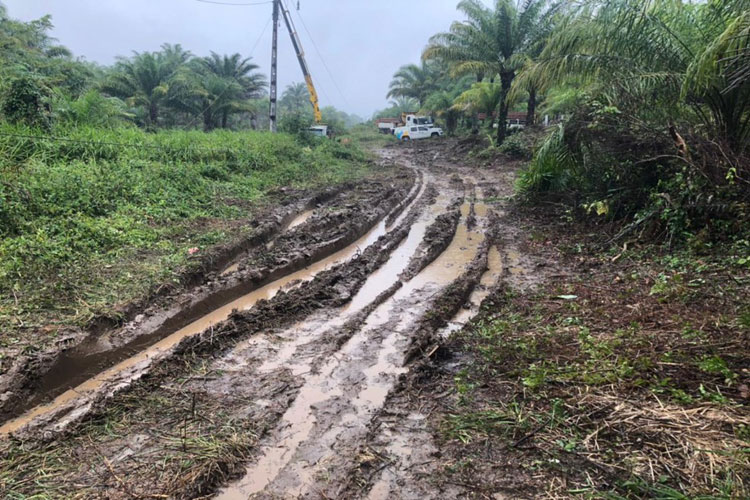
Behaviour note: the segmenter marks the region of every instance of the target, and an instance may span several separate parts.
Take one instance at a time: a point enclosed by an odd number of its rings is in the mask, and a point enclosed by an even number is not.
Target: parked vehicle
[[[376,120],[376,124],[380,133],[387,134],[393,134],[393,132],[400,124],[400,120],[397,118],[382,118]]]
[[[328,137],[328,133],[329,133],[327,125],[314,125],[309,128],[309,132],[314,136],[319,137],[324,137],[322,138]]]
[[[419,116],[413,113],[402,113],[401,126],[410,126],[419,125],[430,126],[434,125],[432,117],[426,116]]]
[[[394,134],[399,141],[406,141],[430,138],[435,137],[439,137],[443,135],[443,131],[441,128],[430,125],[421,125],[417,126],[406,126],[395,129]]]
[[[388,134],[395,134],[395,130],[400,127],[423,126],[431,127],[435,125],[432,117],[426,116],[420,116],[413,112],[406,112],[401,114],[401,118],[384,118],[376,119],[375,123],[381,133]]]

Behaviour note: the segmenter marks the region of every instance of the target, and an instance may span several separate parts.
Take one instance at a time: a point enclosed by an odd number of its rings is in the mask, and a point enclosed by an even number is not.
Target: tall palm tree
[[[467,21],[453,23],[448,32],[438,34],[432,37],[428,46],[423,54],[423,59],[438,59],[450,64],[454,75],[475,74],[479,82],[486,76],[492,82],[499,76],[503,99],[498,106],[498,115],[499,123],[497,135],[498,145],[503,142],[507,134],[506,123],[509,106],[507,96],[517,72],[524,65],[524,54],[530,47],[535,27],[548,0],[496,0],[493,8],[487,7],[479,0],[462,0],[458,5],[458,9],[466,15]]]
[[[264,75],[256,71],[260,67],[251,62],[251,58],[244,58],[238,53],[231,55],[222,55],[212,52],[210,56],[199,59],[204,82],[203,89],[207,93],[207,98],[212,104],[211,111],[220,117],[222,128],[227,128],[229,115],[235,112],[247,111],[247,100],[262,97],[266,84],[266,80]],[[211,123],[212,115],[209,120]]]
[[[413,98],[409,97],[398,97],[389,101],[389,106],[394,109],[399,110],[399,114],[402,112],[416,112],[419,108],[419,104],[417,100]]]
[[[742,46],[747,47],[750,22],[746,9],[750,4],[747,0],[710,0],[705,3],[693,3],[676,0],[589,0],[552,36],[535,64],[525,69],[519,80],[535,79],[547,87],[574,79],[591,82],[603,89],[615,89],[636,96],[643,102],[655,102],[656,97],[675,118],[687,107],[708,126],[713,128],[735,148],[743,148],[750,136],[750,89],[747,80],[738,86],[732,76],[732,56],[742,54]],[[740,11],[726,6],[743,4],[746,10]]]
[[[393,79],[390,84],[387,98],[408,97],[416,99],[420,106],[424,104],[429,94],[437,90],[439,77],[438,70],[435,64],[430,62],[422,61],[421,65],[411,64],[402,66],[394,75]]]
[[[143,107],[146,111],[146,126],[155,127],[158,123],[162,106],[167,104],[169,95],[170,83],[191,56],[189,52],[184,50],[178,45],[164,45],[164,52],[135,52],[131,58],[123,58],[118,61],[112,72],[102,85],[102,90],[108,94],[123,99],[132,107]]]
[[[309,92],[305,83],[301,82],[297,82],[288,85],[283,92],[279,103],[281,108],[288,113],[297,114],[301,113],[310,105],[309,96]]]

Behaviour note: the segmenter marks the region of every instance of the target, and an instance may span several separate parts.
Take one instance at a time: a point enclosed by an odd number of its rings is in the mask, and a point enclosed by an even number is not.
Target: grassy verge
[[[122,306],[162,284],[178,285],[185,272],[197,266],[212,246],[238,239],[251,230],[253,217],[269,202],[269,193],[282,186],[305,188],[331,185],[362,176],[370,169],[365,156],[356,146],[324,141],[310,148],[299,145],[291,136],[252,132],[195,132],[167,131],[151,134],[132,128],[113,130],[79,128],[56,132],[57,139],[37,139],[35,131],[0,125],[0,351],[0,371],[7,368],[8,356],[35,351],[64,336],[67,329],[81,327],[98,315],[117,315]]]
[[[741,240],[700,256],[691,251],[672,253],[650,247],[603,253],[595,251],[596,236],[588,229],[526,216],[529,255],[540,261],[559,260],[563,272],[528,293],[505,288],[496,293],[482,320],[464,329],[453,341],[452,350],[461,353],[463,369],[449,383],[456,397],[437,422],[443,448],[454,458],[447,481],[472,484],[471,477],[487,478],[478,489],[489,492],[508,487],[508,470],[516,470],[513,488],[551,497],[620,498],[746,498],[750,491],[750,323],[750,274],[743,260],[746,245]]]
[[[372,124],[362,124],[354,127],[347,132],[342,138],[342,142],[352,142],[360,145],[364,148],[373,149],[386,146],[386,145],[398,142],[394,135],[386,134],[381,134]]]

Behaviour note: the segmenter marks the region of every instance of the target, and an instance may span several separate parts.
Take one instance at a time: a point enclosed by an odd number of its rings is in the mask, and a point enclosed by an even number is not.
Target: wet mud
[[[357,186],[318,205],[298,210],[274,236],[217,267],[210,282],[185,301],[183,308],[195,307],[203,298],[235,288],[245,293],[208,303],[202,313],[126,359],[85,380],[50,407],[35,405],[34,412],[7,424],[3,429],[41,457],[47,449],[71,458],[60,459],[59,491],[97,498],[152,496],[183,498],[211,495],[224,499],[271,498],[433,498],[416,478],[419,471],[435,472],[429,465],[434,458],[424,414],[402,405],[406,388],[413,389],[421,371],[435,359],[450,356],[443,348],[445,338],[477,315],[490,290],[526,265],[502,221],[502,205],[492,201],[509,188],[493,172],[460,166],[436,140],[434,146],[394,148],[380,152],[383,164],[397,164],[401,173],[377,186]],[[133,332],[113,331],[96,340],[104,353],[128,345]],[[28,495],[38,492],[31,481],[13,493]],[[0,449],[9,458],[13,447],[4,448],[0,437]],[[93,438],[97,444],[95,451],[84,444]],[[102,432],[102,425],[118,432]]]
[[[6,398],[0,417],[6,419],[19,416],[25,411],[53,398],[58,398],[19,421],[8,423],[0,428],[0,433],[14,431],[32,415],[37,415],[64,405],[77,398],[79,394],[97,389],[103,381],[118,373],[147,362],[156,353],[171,349],[185,337],[196,334],[226,319],[234,309],[246,309],[262,299],[267,299],[290,284],[314,276],[316,272],[349,257],[383,234],[385,217],[405,194],[408,183],[398,190],[390,183],[373,183],[332,198],[329,210],[319,210],[320,216],[291,219],[287,230],[276,237],[266,240],[274,244],[271,251],[263,244],[245,253],[239,270],[228,278],[222,276],[194,289],[169,310],[158,310],[152,313],[146,312],[122,328],[89,339],[59,355],[44,374]],[[24,394],[33,394],[25,401]]]

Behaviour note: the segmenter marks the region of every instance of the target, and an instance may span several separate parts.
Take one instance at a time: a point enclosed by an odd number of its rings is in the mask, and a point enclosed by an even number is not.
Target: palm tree
[[[419,104],[417,100],[413,98],[409,97],[398,97],[389,101],[389,106],[393,109],[398,110],[398,114],[405,112],[416,112],[419,108]]]
[[[302,113],[309,105],[309,92],[305,83],[300,82],[290,84],[285,88],[280,101],[281,108],[290,113],[295,114]]]
[[[134,53],[133,57],[119,60],[111,74],[102,85],[102,90],[108,94],[122,99],[132,107],[143,107],[146,111],[146,123],[148,127],[155,127],[158,123],[162,106],[167,104],[171,82],[178,72],[191,56],[189,52],[184,50],[178,45],[171,45],[165,44],[163,52],[153,52]]]
[[[474,83],[471,88],[459,95],[454,102],[454,109],[474,114],[479,113],[484,113],[487,117],[487,123],[490,128],[493,126],[494,122],[492,115],[504,98],[501,85],[484,81]]]
[[[747,0],[710,0],[704,5],[670,0],[590,0],[572,15],[566,24],[554,33],[536,63],[524,70],[519,81],[533,79],[548,87],[574,79],[595,84],[601,89],[614,89],[638,97],[641,102],[659,102],[672,120],[687,107],[706,125],[713,128],[735,148],[743,148],[750,134],[750,93],[747,82],[737,71],[741,66],[732,66],[747,48],[750,31],[750,17],[746,11],[728,8],[727,4],[748,6]]]
[[[234,112],[247,111],[246,100],[255,99],[263,95],[266,83],[265,75],[257,72],[259,66],[251,62],[251,58],[243,58],[240,54],[236,53],[230,56],[226,55],[221,56],[213,52],[209,56],[199,60],[205,76],[204,88],[210,96],[209,100],[217,104],[211,109],[221,117],[221,128],[227,128],[229,115]]]
[[[438,90],[438,85],[439,75],[435,64],[423,61],[420,65],[410,64],[402,66],[394,75],[393,79],[390,84],[387,98],[408,97],[416,99],[420,106],[424,104],[430,93]]]
[[[422,108],[435,118],[444,120],[448,135],[453,135],[457,126],[460,113],[454,106],[455,95],[451,92],[446,90],[440,90],[429,95],[426,100]]]
[[[430,43],[423,54],[423,59],[438,59],[450,64],[454,75],[475,74],[479,82],[486,76],[492,82],[499,76],[503,99],[499,102],[497,142],[501,144],[507,135],[506,124],[509,105],[507,96],[517,72],[523,65],[525,60],[524,55],[530,46],[535,27],[548,0],[520,0],[516,3],[512,0],[496,0],[494,8],[487,7],[479,0],[462,0],[458,5],[458,9],[466,15],[467,21],[453,23],[449,32],[437,34],[430,39]]]

